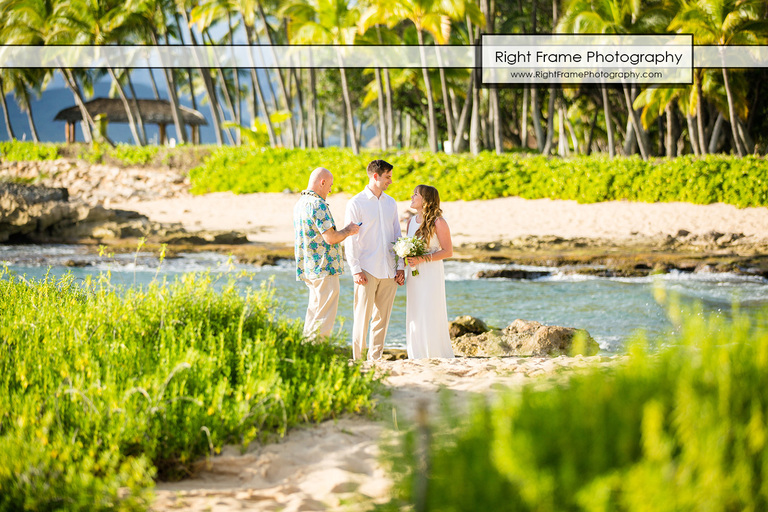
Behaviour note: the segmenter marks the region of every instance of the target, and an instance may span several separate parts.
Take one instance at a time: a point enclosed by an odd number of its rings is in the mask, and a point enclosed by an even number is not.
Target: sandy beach
[[[447,393],[458,407],[465,407],[477,396],[492,397],[501,390],[513,388],[527,382],[541,382],[589,366],[613,364],[622,357],[562,357],[553,358],[470,358],[386,361],[368,365],[366,370],[386,373],[384,383],[391,392],[389,397],[381,397],[375,418],[346,417],[292,430],[279,442],[264,445],[254,444],[243,453],[239,447],[226,447],[220,455],[200,464],[201,470],[197,477],[174,483],[161,483],[157,486],[154,510],[230,511],[244,510],[318,511],[325,510],[365,511],[375,504],[388,502],[392,483],[379,459],[382,437],[388,432],[404,428],[413,418],[418,407],[424,406],[433,416],[443,393]]]
[[[454,244],[483,243],[512,239],[523,236],[557,236],[565,238],[600,238],[624,240],[636,237],[675,235],[681,230],[696,234],[705,234],[713,231],[721,233],[739,233],[757,240],[768,240],[768,207],[742,208],[724,204],[698,205],[686,203],[636,203],[616,201],[582,205],[574,201],[542,199],[532,200],[511,197],[482,201],[459,201],[442,203],[444,214],[450,225]],[[237,195],[227,192],[138,202],[110,203],[110,207],[136,210],[153,220],[165,223],[179,222],[188,230],[232,230],[246,232],[250,241],[293,245],[292,210],[297,198],[295,194],[264,193]],[[344,194],[329,195],[329,204],[337,224],[343,226],[345,207],[349,196]],[[398,210],[402,216],[407,210],[409,202],[398,202]]]

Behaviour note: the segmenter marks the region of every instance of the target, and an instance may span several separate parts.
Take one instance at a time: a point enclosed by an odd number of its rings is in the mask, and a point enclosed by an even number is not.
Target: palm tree
[[[689,1],[683,0],[681,9],[669,25],[670,30],[693,34],[695,45],[760,45],[767,39],[768,29],[768,22],[761,18],[765,4],[765,0],[701,0]],[[724,61],[722,71],[728,107],[728,118],[730,122],[734,146],[740,157],[752,148],[744,148],[744,138],[739,135],[739,119],[733,93],[730,86],[729,73]]]
[[[291,42],[300,44],[304,43],[346,45],[354,44],[358,30],[358,24],[361,14],[360,9],[348,0],[313,0],[309,2],[300,1],[289,4],[283,8],[281,12],[290,19],[289,33]],[[342,91],[346,113],[346,120],[350,141],[354,154],[359,154],[359,143],[356,131],[346,71],[341,60],[339,68]]]
[[[423,66],[422,73],[426,91],[428,115],[428,139],[430,150],[434,152],[438,151],[436,116],[431,83],[426,63],[424,31],[434,34],[441,33],[443,15],[440,9],[440,0],[398,0],[393,6],[393,12],[399,19],[406,19],[412,22],[416,29]]]
[[[144,35],[144,40],[148,41],[157,46],[162,36],[166,45],[170,45],[172,35],[178,37],[178,33],[174,32],[175,26],[166,22],[173,14],[175,7],[171,0],[132,0],[126,4],[126,8],[131,9],[139,15],[136,29]],[[177,70],[165,68],[163,72],[172,109],[172,115],[177,137],[185,143],[189,140],[182,121],[176,77]]]
[[[5,81],[2,76],[7,75],[7,72],[12,70],[3,69],[5,70],[0,70],[0,104],[3,110],[3,114],[7,132],[10,140],[15,140],[16,138],[10,119],[6,97]]]
[[[563,16],[556,27],[558,32],[593,34],[659,33],[668,22],[668,13],[659,0],[645,3],[635,0],[571,0]],[[642,157],[647,160],[649,154],[648,143],[638,115],[633,107],[634,99],[630,90],[623,84],[623,92],[631,125],[635,134]],[[609,108],[607,94],[603,94],[604,110]],[[605,110],[606,123],[610,118],[610,110]],[[608,146],[613,147],[611,142]]]
[[[59,43],[64,42],[77,45],[102,45],[130,40],[135,28],[141,21],[140,15],[126,7],[123,2],[116,0],[74,0],[57,4],[52,15],[49,39],[54,38]],[[114,68],[110,65],[107,70],[124,105],[132,134],[137,145],[146,143],[143,124],[135,95],[133,109],[130,105],[121,80]]]

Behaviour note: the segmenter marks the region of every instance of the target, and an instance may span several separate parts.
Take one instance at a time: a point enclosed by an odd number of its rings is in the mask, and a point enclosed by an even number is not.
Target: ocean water
[[[482,319],[490,326],[501,328],[518,318],[538,321],[544,324],[576,327],[588,330],[605,353],[622,353],[626,342],[638,331],[643,331],[651,338],[662,337],[673,328],[665,307],[654,300],[654,290],[661,289],[678,297],[681,304],[688,305],[699,302],[707,313],[728,315],[736,302],[742,311],[754,311],[768,305],[768,281],[760,277],[721,273],[686,273],[674,272],[664,275],[639,278],[605,278],[574,274],[565,270],[452,261],[445,264],[448,317],[471,315]],[[82,247],[62,245],[48,246],[0,246],[0,265],[7,265],[11,271],[32,278],[40,278],[46,275],[60,276],[70,272],[78,279],[110,271],[112,284],[126,286],[141,286],[157,278],[175,279],[187,272],[211,271],[215,273],[248,272],[253,280],[244,286],[257,286],[271,280],[283,314],[292,318],[303,319],[307,301],[307,286],[295,280],[294,262],[284,260],[277,265],[260,267],[232,263],[227,256],[210,252],[186,254],[160,262],[157,255],[146,253],[118,255],[112,258],[86,254]],[[388,348],[405,348],[405,290],[401,288],[396,297],[386,343]],[[477,279],[478,271],[502,268],[519,268],[531,270],[551,270],[553,275],[534,280]],[[341,281],[341,296],[336,326],[351,334],[353,286],[348,267]],[[66,266],[72,260],[88,263],[83,267]]]

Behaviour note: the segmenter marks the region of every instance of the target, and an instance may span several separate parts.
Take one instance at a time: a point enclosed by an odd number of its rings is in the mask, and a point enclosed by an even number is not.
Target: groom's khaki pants
[[[338,275],[334,275],[315,280],[303,279],[309,290],[309,300],[305,318],[305,322],[303,334],[306,337],[313,338],[317,336],[330,336],[333,328],[338,306],[340,291],[340,281]]]
[[[397,289],[397,284],[393,278],[378,279],[367,272],[363,271],[367,281],[366,285],[354,284],[354,315],[353,338],[353,359],[361,359],[365,354],[369,320],[371,331],[371,347],[367,355],[368,360],[377,360],[381,358],[391,313]]]

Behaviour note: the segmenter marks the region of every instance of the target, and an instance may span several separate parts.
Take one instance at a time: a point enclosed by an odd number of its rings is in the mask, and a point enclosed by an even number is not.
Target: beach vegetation
[[[214,152],[202,165],[190,171],[193,194],[226,191],[239,193],[299,191],[304,189],[310,172],[321,164],[334,172],[334,192],[358,193],[368,180],[364,169],[372,158],[384,158],[395,166],[394,178],[398,185],[390,192],[396,200],[406,200],[417,184],[428,183],[440,189],[442,200],[476,200],[515,196],[531,199],[562,199],[588,203],[616,200],[651,202],[667,202],[680,201],[701,204],[721,202],[742,207],[768,205],[768,161],[760,157],[743,157],[714,155],[698,158],[691,156],[644,161],[638,157],[612,159],[601,155],[554,159],[538,155],[482,153],[476,156],[466,154],[454,155],[416,151],[362,153],[356,157],[348,150],[336,148],[297,150],[245,147],[222,149]]]
[[[246,275],[188,274],[173,282],[156,281],[144,287],[114,288],[106,276],[76,280],[72,275],[31,280],[5,269],[0,274],[0,510],[144,510],[149,507],[155,479],[181,479],[206,466],[205,460],[229,443],[245,447],[252,442],[269,442],[298,424],[319,422],[348,413],[366,413],[374,408],[375,377],[348,361],[347,349],[336,338],[326,343],[311,343],[302,337],[302,325],[280,316],[272,291],[253,285]]]
[[[621,362],[555,377],[557,385],[532,383],[514,391],[501,392],[494,400],[478,399],[468,413],[455,411],[447,401],[442,414],[408,428],[388,447],[397,496],[384,510],[414,503],[417,510],[465,511],[486,510],[531,511],[628,511],[768,510],[768,430],[766,426],[768,373],[768,311],[754,318],[736,312],[729,319],[693,308],[683,314],[672,315],[678,329],[663,340],[662,349],[639,336]]]

